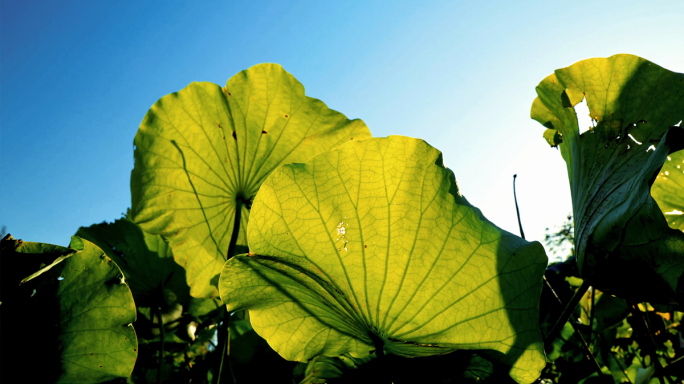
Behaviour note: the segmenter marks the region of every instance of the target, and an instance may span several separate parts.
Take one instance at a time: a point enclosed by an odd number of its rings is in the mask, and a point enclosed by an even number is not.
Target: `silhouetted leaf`
[[[575,225],[575,245],[579,269],[583,277],[600,290],[639,301],[675,303],[684,296],[684,284],[680,283],[684,268],[684,233],[670,228],[658,206],[649,193],[656,175],[670,154],[684,147],[684,129],[673,126],[684,118],[684,75],[670,71],[633,55],[616,55],[611,57],[585,60],[559,70],[542,81],[537,88],[538,97],[532,105],[532,117],[547,128],[555,130],[561,135],[560,151],[566,162],[572,196]],[[574,108],[585,96],[591,117],[597,122],[596,127],[580,134]],[[543,133],[548,142],[548,130]]]
[[[71,249],[47,244],[23,242],[9,236],[2,240],[2,303],[1,307],[3,322],[3,382],[16,382],[19,374],[27,381],[39,383],[98,383],[118,378],[128,377],[132,372],[137,356],[137,338],[131,323],[135,321],[136,312],[132,295],[117,265],[92,243],[77,237],[72,238]],[[19,286],[20,276],[30,270],[37,272]],[[8,334],[21,334],[21,339],[11,343],[7,341]]]

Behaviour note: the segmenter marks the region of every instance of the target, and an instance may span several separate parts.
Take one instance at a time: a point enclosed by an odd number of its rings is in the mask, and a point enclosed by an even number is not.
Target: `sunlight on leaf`
[[[253,327],[279,353],[288,360],[306,361],[318,355],[339,356],[347,353],[356,358],[384,352],[408,357],[445,354],[460,349],[482,350],[493,359],[511,366],[510,375],[520,382],[530,383],[536,379],[545,363],[538,323],[538,305],[541,289],[541,278],[547,262],[542,246],[536,242],[530,243],[493,225],[461,195],[452,172],[443,166],[441,153],[421,140],[396,136],[348,143],[336,150],[319,156],[304,164],[285,165],[274,172],[263,185],[254,203],[248,234],[250,254],[236,257],[227,262],[220,278],[221,297],[230,310],[249,309]]]
[[[228,255],[237,211],[240,219],[236,253],[246,252],[245,233],[249,217],[249,207],[262,182],[275,168],[284,163],[304,161],[351,140],[360,140],[370,137],[369,130],[361,120],[348,120],[344,115],[329,109],[322,101],[305,96],[302,84],[277,64],[260,64],[233,76],[224,88],[212,83],[193,83],[179,92],[168,95],[158,101],[146,115],[135,138],[135,167],[131,176],[134,220],[147,232],[164,236],[170,243],[177,262],[185,268],[192,295],[196,297],[211,297],[217,295],[216,280]]]
[[[651,194],[664,214],[669,226],[672,228],[684,231],[684,151],[679,151],[668,156],[651,189]]]
[[[544,138],[552,145],[550,130],[555,130],[563,140],[558,145],[565,161],[570,182],[575,223],[575,246],[581,275],[602,291],[639,301],[649,301],[673,304],[684,297],[684,284],[680,283],[684,270],[684,233],[669,228],[664,215],[649,193],[655,177],[670,154],[684,147],[684,131],[675,125],[684,117],[684,74],[674,73],[636,56],[623,55],[585,60],[556,71],[537,86],[538,96],[532,106],[531,116],[545,127]],[[574,107],[585,98],[596,127],[580,135]]]

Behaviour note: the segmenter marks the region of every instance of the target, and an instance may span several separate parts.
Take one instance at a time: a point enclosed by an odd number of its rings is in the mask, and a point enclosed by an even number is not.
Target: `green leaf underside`
[[[260,64],[233,76],[224,88],[212,83],[193,83],[179,92],[165,96],[152,107],[145,117],[135,138],[135,166],[131,178],[134,219],[145,231],[163,236],[169,241],[177,262],[185,268],[192,295],[196,297],[216,297],[215,280],[225,262],[233,230],[237,207],[241,208],[237,253],[246,252],[246,229],[249,218],[249,205],[263,181],[279,165],[291,162],[301,162],[351,140],[360,140],[370,137],[370,132],[361,120],[349,120],[342,114],[329,109],[319,100],[305,96],[303,85],[277,64]]]
[[[289,360],[305,361],[319,355],[365,357],[382,345],[385,352],[406,356],[422,356],[444,354],[459,349],[487,349],[494,359],[512,366],[510,375],[520,382],[533,382],[544,365],[541,337],[537,324],[541,279],[547,260],[540,243],[529,243],[494,226],[460,195],[452,172],[443,166],[440,152],[421,140],[396,136],[349,143],[334,151],[321,155],[306,163],[285,165],[273,173],[263,185],[254,203],[248,235],[250,256],[236,256],[225,264],[219,284],[222,298],[230,310],[249,309],[253,327],[276,351]]]
[[[575,238],[578,264],[583,277],[592,280],[592,284],[603,291],[640,301],[675,303],[682,294],[683,288],[678,282],[684,271],[684,233],[669,228],[663,215],[650,193],[651,183],[669,154],[682,148],[684,141],[683,129],[673,126],[684,118],[684,74],[671,72],[641,58],[630,55],[616,55],[611,57],[585,60],[556,71],[537,86],[538,98],[533,102],[531,116],[547,128],[543,136],[551,145],[549,129],[556,130],[561,137],[560,150],[566,162],[572,195],[575,224]],[[596,127],[580,134],[574,107],[586,97],[591,117],[596,121]]]
[[[95,224],[89,227],[80,227],[76,235],[92,242],[102,249],[109,257],[113,259],[122,270],[135,299],[138,307],[160,306],[163,301],[168,301],[171,295],[173,303],[166,303],[173,306],[176,302],[185,303],[189,298],[189,289],[187,285],[183,268],[174,261],[171,250],[161,237],[157,235],[152,235],[141,230],[139,226],[126,218],[110,223]]]
[[[21,346],[15,345],[13,352],[18,360],[16,367],[8,353],[7,367],[13,366],[15,370],[23,371],[22,364],[31,364],[26,373],[36,382],[79,383],[97,383],[130,376],[137,357],[137,338],[131,323],[135,321],[136,312],[132,295],[127,285],[122,282],[122,274],[117,265],[92,243],[73,237],[71,246],[79,245],[78,250],[38,243],[4,240],[2,246],[3,268],[7,268],[11,265],[36,265],[33,261],[44,256],[41,252],[47,251],[54,257],[67,256],[30,281],[3,293],[3,321],[10,323],[16,322],[22,334]],[[8,327],[3,332],[16,328]]]
[[[669,226],[672,228],[684,231],[684,151],[679,151],[668,156],[651,189],[651,194],[665,216]]]

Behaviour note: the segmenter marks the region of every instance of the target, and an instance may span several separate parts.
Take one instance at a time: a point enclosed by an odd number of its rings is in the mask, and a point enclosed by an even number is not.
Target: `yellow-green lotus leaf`
[[[169,241],[176,261],[186,269],[186,276],[193,297],[215,297],[218,275],[229,254],[229,246],[234,235],[235,252],[246,252],[245,233],[249,217],[249,207],[261,184],[270,173],[282,163],[302,162],[351,140],[370,138],[369,130],[361,120],[349,120],[341,113],[331,110],[321,101],[306,96],[302,84],[277,64],[260,64],[233,76],[223,88],[213,83],[193,83],[179,92],[167,95],[154,104],[145,117],[135,138],[135,166],[131,176],[131,188],[133,203],[133,219],[147,232],[161,235]],[[234,234],[235,221],[239,221],[239,230]]]
[[[265,181],[254,202],[248,232],[249,254],[234,257],[226,263],[220,279],[221,298],[230,311],[248,309],[253,327],[280,354],[288,360],[306,361],[316,356],[340,356],[348,353],[356,359],[383,352],[404,356],[424,356],[444,354],[460,349],[484,350],[491,358],[511,366],[510,375],[520,383],[530,383],[537,379],[545,362],[538,322],[538,308],[542,278],[547,262],[542,246],[536,242],[530,243],[493,225],[461,195],[452,172],[443,165],[441,153],[423,141],[405,137],[396,136],[348,143],[336,150],[320,155],[305,163],[283,165]]]
[[[684,231],[684,151],[679,151],[668,156],[651,189],[651,194],[664,214],[669,226],[672,228]]]

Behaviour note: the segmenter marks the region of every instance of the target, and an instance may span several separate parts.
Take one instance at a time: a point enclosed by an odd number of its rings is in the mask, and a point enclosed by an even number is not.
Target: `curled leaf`
[[[555,71],[537,86],[537,97],[532,106],[531,116],[547,128],[543,136],[549,141],[549,129],[555,130],[561,138],[560,151],[566,163],[571,190],[575,223],[575,244],[578,265],[582,276],[602,291],[639,301],[646,301],[666,304],[682,302],[684,291],[684,233],[668,227],[665,217],[649,192],[656,176],[669,155],[684,148],[684,129],[674,126],[684,118],[684,74],[672,72],[634,55],[616,55],[609,58],[588,59]],[[591,115],[596,124],[594,128],[580,134],[574,107],[585,98]]]

